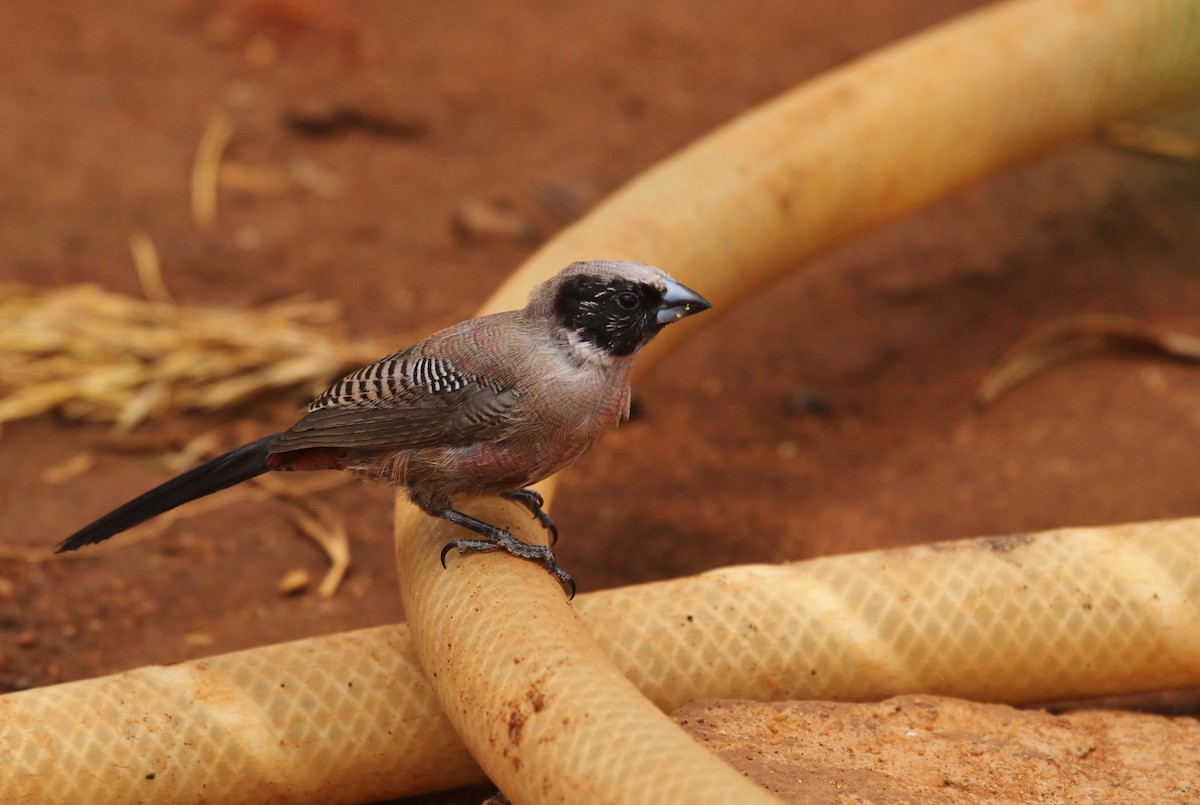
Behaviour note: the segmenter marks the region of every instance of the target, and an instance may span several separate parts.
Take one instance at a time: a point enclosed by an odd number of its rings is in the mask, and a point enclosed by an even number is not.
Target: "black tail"
[[[100,542],[129,529],[149,519],[190,501],[224,489],[263,474],[269,470],[268,460],[269,446],[278,439],[279,434],[274,434],[242,446],[186,472],[146,492],[80,530],[62,542],[56,549],[56,553],[72,551],[84,546]]]

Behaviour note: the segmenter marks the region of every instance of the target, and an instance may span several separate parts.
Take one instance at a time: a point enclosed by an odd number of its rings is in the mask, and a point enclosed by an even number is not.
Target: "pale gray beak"
[[[666,290],[656,318],[658,324],[665,325],[711,308],[711,304],[696,292],[673,280],[665,279]]]

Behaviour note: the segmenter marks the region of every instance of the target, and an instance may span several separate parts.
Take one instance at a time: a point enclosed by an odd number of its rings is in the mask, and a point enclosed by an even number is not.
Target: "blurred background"
[[[87,282],[130,297],[154,296],[158,277],[173,303],[250,314],[297,296],[337,304],[315,327],[336,341],[389,351],[470,314],[526,255],[629,178],[728,119],[825,70],[980,4],[950,0],[743,1],[425,3],[250,0],[86,3],[0,5],[0,293],[16,298],[15,282],[47,292]],[[1036,328],[1085,313],[1111,313],[1194,333],[1200,290],[1200,174],[1193,163],[1119,150],[1098,139],[1017,168],[809,263],[761,297],[717,320],[637,385],[636,415],[567,473],[552,510],[563,534],[556,553],[584,592],[742,563],[771,562],[935,540],[1196,514],[1200,509],[1200,372],[1147,355],[1104,355],[1035,377],[985,410],[973,404],[977,385],[1012,346]],[[0,449],[0,692],[403,619],[393,571],[390,490],[353,481],[296,497],[271,490],[181,518],[151,534],[59,560],[49,553],[71,531],[169,476],[184,461],[290,425],[316,388],[295,383],[207,413],[154,409],[136,428],[78,421],[66,410],[3,423]],[[313,534],[345,533],[353,564],[335,595],[316,592],[328,563]]]

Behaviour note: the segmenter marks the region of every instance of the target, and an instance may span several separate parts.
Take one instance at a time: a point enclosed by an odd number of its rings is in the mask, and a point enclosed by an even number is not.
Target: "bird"
[[[273,471],[341,470],[406,489],[409,499],[425,513],[464,528],[471,536],[449,542],[440,553],[443,568],[449,553],[502,551],[540,564],[574,595],[575,581],[558,565],[551,547],[523,542],[506,530],[454,508],[458,497],[499,495],[526,507],[556,542],[558,533],[539,493],[528,487],[570,465],[591,445],[628,417],[631,397],[630,374],[638,354],[666,326],[712,307],[706,299],[657,267],[629,261],[589,260],[574,262],[534,288],[525,307],[462,321],[343,377],[308,404],[306,414],[289,429],[249,442],[159,485],[75,532],[57,546],[56,553],[72,551],[107,539],[178,506]]]

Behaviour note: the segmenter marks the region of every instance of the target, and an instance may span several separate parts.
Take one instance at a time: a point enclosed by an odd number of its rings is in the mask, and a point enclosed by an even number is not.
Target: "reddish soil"
[[[258,0],[64,2],[9,4],[0,11],[0,121],[0,278],[46,286],[85,282],[138,294],[127,238],[139,230],[155,239],[169,289],[181,304],[245,306],[302,291],[343,303],[352,334],[417,334],[467,316],[532,249],[630,177],[720,123],[810,76],[979,3],[854,0],[828,5],[756,0],[745,2],[413,3]],[[975,386],[1012,343],[1039,325],[1084,312],[1118,313],[1193,332],[1200,303],[1200,173],[1183,165],[1083,143],[979,185],[810,264],[697,336],[638,386],[640,416],[578,462],[558,495],[559,556],[584,591],[685,574],[727,564],[776,561],[949,538],[1200,513],[1200,371],[1145,357],[1107,357],[1071,364],[1026,383],[984,412],[971,404]],[[392,566],[390,491],[351,483],[320,496],[347,517],[355,565],[335,598],[278,595],[277,582],[296,566],[320,576],[323,558],[274,503],[238,503],[179,523],[158,539],[72,561],[0,562],[0,692],[403,619]],[[304,401],[296,392],[217,416],[181,416],[116,440],[109,429],[46,418],[9,424],[0,438],[0,542],[47,549],[80,525],[168,476],[157,457],[216,426],[230,445],[247,429],[261,433],[289,425]],[[190,164],[207,121],[220,110],[234,123],[227,159],[319,178],[283,192],[223,190],[216,228],[198,232],[189,207]],[[473,240],[455,234],[456,215],[479,200],[511,208],[527,231]],[[95,469],[54,486],[40,472],[83,450],[101,454]]]

